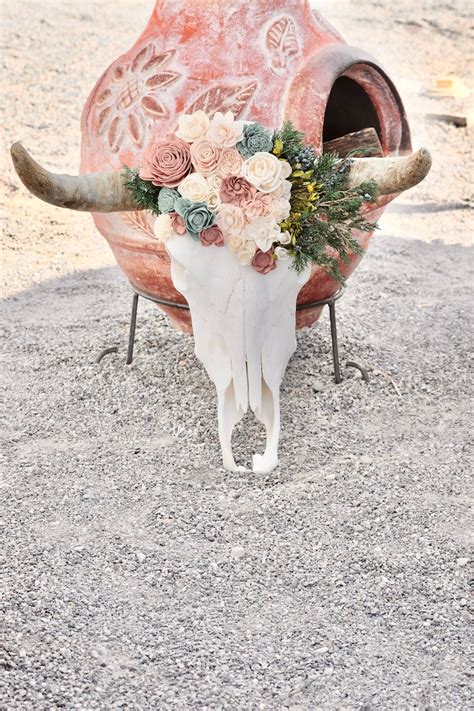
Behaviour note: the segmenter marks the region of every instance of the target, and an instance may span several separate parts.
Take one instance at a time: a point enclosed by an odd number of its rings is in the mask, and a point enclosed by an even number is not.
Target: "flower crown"
[[[376,226],[365,221],[359,212],[363,202],[375,200],[375,184],[366,183],[349,190],[343,189],[351,159],[343,159],[334,154],[317,155],[314,149],[303,142],[303,135],[288,122],[278,131],[269,130],[258,123],[239,122],[230,111],[225,114],[218,112],[210,119],[201,109],[192,114],[180,116],[175,134],[166,139],[153,142],[146,151],[140,169],[127,169],[127,186],[133,193],[137,204],[152,211],[157,217],[154,228],[155,236],[164,243],[174,235],[188,235],[199,240],[204,247],[227,247],[238,262],[265,274],[276,268],[278,261],[292,259],[294,268],[300,271],[310,263],[317,263],[327,268],[341,282],[340,260],[348,261],[351,253],[361,253],[361,248],[351,230],[372,231]]]

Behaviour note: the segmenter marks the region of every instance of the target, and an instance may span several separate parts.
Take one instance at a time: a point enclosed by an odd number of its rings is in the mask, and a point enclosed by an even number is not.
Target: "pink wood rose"
[[[189,144],[180,139],[175,137],[168,139],[152,143],[146,151],[143,158],[143,163],[139,174],[142,179],[151,181],[155,186],[162,186],[173,188],[177,187],[181,181],[192,169],[190,149]]]
[[[239,175],[243,164],[244,160],[240,153],[235,149],[227,149],[222,151],[218,167],[218,173],[223,177],[230,175]]]
[[[257,191],[250,184],[245,178],[233,176],[230,176],[223,179],[221,186],[220,193],[221,200],[224,202],[236,205],[241,206],[244,201],[252,200]]]
[[[186,234],[186,227],[183,218],[179,214],[175,212],[169,213],[171,219],[172,227],[173,231],[177,234],[182,236],[182,235]]]
[[[257,218],[267,216],[270,211],[270,207],[272,200],[271,196],[267,194],[257,192],[251,199],[243,201],[241,204],[247,222],[250,222]]]
[[[221,230],[216,224],[200,232],[200,239],[201,243],[205,246],[209,246],[213,245],[219,247],[224,245],[224,238],[223,234]]]
[[[276,261],[273,252],[273,248],[266,252],[264,252],[259,249],[258,248],[251,262],[252,267],[259,273],[264,275],[276,268]]]
[[[201,138],[192,143],[190,147],[192,164],[196,172],[200,173],[204,176],[208,176],[215,172],[216,172],[221,156],[221,150],[215,146],[212,142],[205,137],[201,137]]]

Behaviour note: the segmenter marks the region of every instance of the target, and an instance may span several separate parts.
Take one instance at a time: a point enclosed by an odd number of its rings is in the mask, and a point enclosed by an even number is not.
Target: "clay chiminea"
[[[364,51],[348,46],[331,26],[303,0],[157,0],[149,23],[133,47],[114,62],[100,78],[89,97],[82,115],[82,173],[120,169],[123,165],[136,166],[153,135],[165,135],[175,130],[178,114],[202,109],[208,113],[231,110],[239,118],[258,121],[267,126],[279,127],[285,119],[291,119],[311,143],[320,148],[323,142],[368,127],[376,128],[384,155],[407,153],[410,149],[410,135],[402,104],[392,83],[374,59]],[[95,224],[108,241],[121,268],[134,286],[152,296],[182,304],[186,301],[173,285],[170,274],[170,260],[164,248],[153,236],[153,215],[137,212],[94,213]],[[340,286],[319,267],[314,267],[311,278],[298,295],[298,304],[309,303],[330,297]],[[178,308],[161,306],[180,330],[191,331],[190,313]],[[308,326],[318,318],[321,308],[297,311],[297,327]],[[390,197],[379,199],[368,219],[377,220]],[[349,264],[340,266],[347,277],[356,267],[361,258],[354,255]],[[367,247],[371,234],[360,235],[362,247]]]

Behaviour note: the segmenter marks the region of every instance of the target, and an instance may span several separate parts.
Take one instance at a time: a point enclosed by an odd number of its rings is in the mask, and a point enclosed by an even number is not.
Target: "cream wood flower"
[[[181,196],[190,200],[193,202],[206,202],[210,191],[209,186],[204,176],[197,173],[191,173],[182,180],[177,189]]]
[[[210,120],[204,111],[199,110],[191,114],[184,114],[179,117],[178,124],[178,129],[175,133],[176,136],[189,143],[191,143],[206,135],[210,124]]]
[[[223,178],[222,176],[216,173],[214,173],[206,177],[210,190],[214,191],[219,192],[222,184]]]
[[[291,244],[291,236],[289,232],[288,231],[284,231],[280,233],[279,243],[282,245],[287,245]]]
[[[230,235],[226,241],[229,249],[240,265],[250,265],[257,249],[257,247],[254,241],[245,239],[240,235]]]
[[[221,206],[222,202],[219,192],[214,190],[209,190],[207,197],[204,201],[208,206],[211,210],[215,211]]]
[[[290,254],[289,256],[288,250],[283,247],[279,246],[275,248],[274,253],[277,259],[284,261],[288,259],[289,259]]]
[[[166,242],[173,234],[173,229],[171,217],[168,213],[164,213],[166,214],[161,214],[156,218],[154,226],[154,234],[156,238],[162,242]]]
[[[241,234],[243,230],[245,222],[244,218],[244,214],[241,208],[235,205],[224,203],[217,209],[217,223],[225,236],[233,234]]]
[[[280,161],[277,157],[272,154],[264,152],[258,152],[245,161],[242,168],[242,175],[254,186],[263,193],[269,193],[273,192],[279,188],[282,180],[286,179],[291,173],[291,168],[286,161]]]
[[[264,252],[268,251],[275,242],[280,242],[281,232],[280,227],[273,216],[269,215],[264,217],[258,218],[246,225],[243,232],[243,236],[248,240],[255,242],[256,246]]]
[[[285,199],[286,200],[290,200],[291,194],[291,181],[284,179],[272,194],[272,196]]]
[[[243,129],[244,125],[242,121],[235,121],[233,112],[229,111],[226,113],[216,112],[210,123],[207,135],[208,139],[218,147],[223,149],[228,148],[232,148],[243,138]]]
[[[275,220],[279,223],[283,221],[289,217],[290,213],[291,206],[289,201],[282,198],[278,198],[271,201],[269,208],[269,214],[275,218]]]

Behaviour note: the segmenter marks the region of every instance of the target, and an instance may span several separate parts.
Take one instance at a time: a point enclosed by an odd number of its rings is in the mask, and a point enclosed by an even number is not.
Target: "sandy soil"
[[[391,206],[339,309],[342,353],[369,365],[373,375],[367,387],[351,371],[341,386],[332,385],[327,321],[299,336],[299,348],[283,384],[281,466],[271,476],[228,475],[220,468],[213,392],[192,352],[192,340],[175,332],[152,306],[141,304],[135,363],[127,369],[123,361],[130,297],[104,240],[94,230],[90,216],[53,209],[25,193],[9,164],[7,148],[14,139],[26,143],[40,162],[71,172],[79,164],[79,112],[97,76],[138,35],[153,3],[136,0],[16,2],[2,3],[2,165],[3,389],[8,412],[3,427],[5,460],[3,494],[7,536],[6,637],[2,707],[9,709],[77,708],[464,709],[471,707],[467,659],[467,512],[470,470],[468,458],[471,242],[471,129],[424,122],[426,112],[473,114],[472,100],[434,99],[424,93],[437,76],[454,73],[469,84],[470,10],[469,2],[325,2],[317,5],[347,39],[379,57],[400,89],[409,114],[415,146],[427,144],[436,159],[429,179]],[[262,442],[262,431],[248,417],[236,436],[236,454],[249,462],[252,442]],[[99,349],[120,342],[120,354],[94,364]]]

